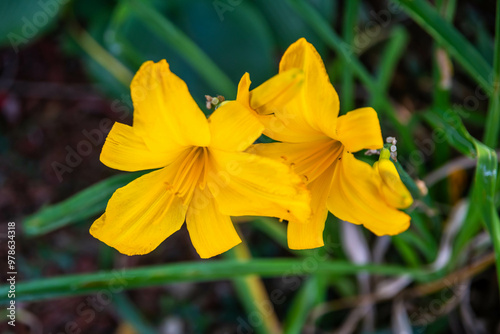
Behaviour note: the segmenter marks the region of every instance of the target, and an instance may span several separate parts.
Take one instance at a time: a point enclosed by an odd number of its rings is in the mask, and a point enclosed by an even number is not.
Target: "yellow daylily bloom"
[[[133,181],[115,192],[109,201],[105,212],[89,229],[93,236],[124,254],[131,255],[145,254],[151,252],[164,240],[181,227],[185,219],[193,245],[202,258],[212,257],[233,247],[241,241],[230,219],[231,215],[256,215],[303,220],[310,215],[310,195],[301,179],[286,165],[271,159],[244,152],[265,130],[252,106],[256,105],[263,108],[271,101],[288,100],[294,95],[304,78],[300,70],[288,71],[273,78],[256,89],[249,91],[250,82],[248,74],[244,75],[239,85],[237,100],[225,102],[207,119],[192,98],[185,83],[170,71],[168,63],[164,60],[157,63],[147,62],[142,65],[131,83],[131,91],[134,108],[133,126],[115,123],[105,142],[101,155],[101,161],[109,167],[126,171],[157,169]]]
[[[320,56],[312,45],[302,38],[290,46],[280,62],[280,74],[295,69],[303,69],[305,76],[305,81],[298,96],[285,106],[270,109],[265,106],[257,109],[266,128],[264,134],[280,142],[276,143],[255,145],[249,150],[260,155],[278,159],[293,166],[295,171],[304,178],[311,192],[312,199],[311,203],[312,215],[307,221],[291,220],[288,226],[288,244],[291,249],[305,249],[323,246],[323,232],[328,210],[341,219],[356,224],[361,224],[378,235],[394,235],[408,229],[410,217],[397,209],[408,207],[412,202],[411,196],[401,181],[393,164],[388,160],[377,162],[373,168],[368,164],[355,158],[352,153],[364,149],[379,149],[383,147],[383,140],[377,114],[372,108],[359,108],[339,117],[339,98],[330,81]]]

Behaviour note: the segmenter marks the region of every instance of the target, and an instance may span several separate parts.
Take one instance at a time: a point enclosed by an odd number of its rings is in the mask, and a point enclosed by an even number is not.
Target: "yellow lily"
[[[280,74],[295,69],[303,69],[305,76],[305,80],[297,97],[288,104],[279,108],[264,106],[257,109],[266,127],[264,134],[282,143],[260,144],[254,146],[249,150],[260,155],[278,159],[291,165],[297,173],[303,177],[311,192],[312,200],[311,204],[312,214],[308,221],[290,220],[288,227],[288,244],[291,249],[305,249],[323,246],[323,232],[328,210],[341,219],[356,224],[361,224],[378,235],[394,235],[408,229],[410,219],[408,215],[396,209],[408,207],[412,201],[410,194],[402,183],[392,162],[385,160],[376,164],[373,168],[368,164],[356,159],[352,153],[365,149],[379,149],[383,147],[383,140],[377,114],[372,108],[359,108],[339,117],[339,98],[330,81],[321,58],[313,46],[302,38],[290,46],[280,62]]]
[[[164,60],[158,63],[147,62],[142,65],[131,83],[131,91],[134,108],[133,126],[115,123],[105,142],[101,155],[101,161],[109,167],[126,171],[134,171],[160,168],[137,179],[117,190],[109,201],[105,213],[90,227],[90,232],[94,237],[128,255],[146,254],[152,251],[164,240],[181,227],[185,220],[193,245],[202,258],[212,257],[229,249],[241,242],[229,216],[258,215],[303,220],[310,214],[308,191],[300,178],[291,171],[289,167],[272,159],[260,157],[243,151],[261,135],[264,128],[252,107],[265,108],[266,104],[289,100],[299,87],[303,77],[300,70],[288,71],[271,79],[249,93],[250,80],[248,74],[244,75],[238,88],[238,97],[236,101],[225,102],[207,119],[192,98],[185,83],[170,71],[168,63]]]

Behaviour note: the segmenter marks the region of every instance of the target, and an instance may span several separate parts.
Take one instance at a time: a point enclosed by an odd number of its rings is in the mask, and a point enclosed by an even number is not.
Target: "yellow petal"
[[[311,210],[312,210],[310,218],[306,222],[292,220],[289,222],[287,232],[288,246],[292,249],[308,249],[320,247],[324,245],[323,232],[328,212],[326,205],[328,195],[330,191],[333,174],[333,170],[334,166],[331,166],[315,180],[308,185],[308,188],[311,192]]]
[[[310,126],[316,130],[324,133],[330,137],[335,138],[335,134],[336,125],[339,109],[339,99],[337,93],[331,84],[323,62],[320,56],[312,44],[308,43],[303,37],[290,46],[282,57],[280,64],[280,73],[292,69],[303,69],[305,76],[305,80],[302,89],[301,98],[295,103],[303,114],[305,119]]]
[[[133,127],[119,123],[115,123],[107,137],[100,156],[100,160],[109,167],[125,171],[133,171],[160,168],[165,166],[172,162],[179,154],[179,150],[171,151],[152,151],[145,143],[142,137],[135,132]]]
[[[195,191],[192,201],[187,212],[186,221],[187,226],[192,243],[201,258],[209,258],[215,256],[224,252],[239,244],[241,240],[238,235],[229,216],[220,213],[216,206],[212,196],[207,187],[203,190],[199,190]]]
[[[276,109],[281,108],[290,102],[296,95],[300,93],[300,89],[304,79],[304,74],[302,70],[297,68],[286,70],[268,80],[250,92],[250,106],[260,114],[272,114]]]
[[[246,107],[250,108],[250,88],[251,82],[250,78],[249,73],[245,73],[240,80],[237,91],[237,98],[236,100]]]
[[[328,138],[312,142],[296,143],[280,143],[258,144],[252,146],[248,152],[271,158],[282,162],[291,166],[294,172],[303,178],[306,183],[312,182],[329,168],[333,164],[334,164],[342,152],[342,143]]]
[[[342,142],[349,152],[356,152],[363,149],[379,149],[383,147],[383,140],[377,113],[373,108],[367,107],[354,110],[338,118],[337,131],[337,139]]]
[[[208,146],[210,142],[210,133],[207,120],[203,113],[192,98],[184,81],[171,72],[167,62],[163,60],[157,63],[149,61],[144,63],[135,76],[131,84],[131,91],[134,108],[134,115],[133,126],[139,135],[143,137],[146,144],[152,151],[171,150],[181,146]]]
[[[381,191],[387,203],[397,208],[403,209],[409,207],[413,202],[413,198],[408,190],[401,180],[394,164],[388,159],[381,159],[375,163],[373,167],[380,177],[382,181],[381,184]]]
[[[330,195],[327,201],[328,208],[334,215],[343,220],[356,224],[361,224],[377,235],[394,235],[402,232],[409,227],[410,217],[387,203],[383,198],[379,190],[381,181],[380,178],[369,164],[356,159],[352,154],[344,153],[341,160],[337,164],[335,168]]]
[[[209,118],[209,125],[212,139],[210,147],[230,151],[242,151],[252,144],[256,139],[260,137],[264,129],[264,127],[257,117],[255,112],[236,101],[229,101],[218,108]]]
[[[265,127],[264,134],[272,139],[283,142],[296,143],[321,140],[322,139],[328,138],[325,134],[312,128],[305,119],[301,111],[301,105],[294,102],[297,98],[283,108],[275,110],[275,114],[259,116],[259,119]]]
[[[90,233],[96,238],[126,255],[137,255],[146,254],[154,250],[159,244],[182,226],[186,212],[186,207],[182,205],[181,200],[168,191],[164,183],[168,173],[164,168],[145,175],[133,181],[115,192],[107,204],[106,211],[101,217],[94,222],[90,229]]]
[[[213,167],[212,171],[207,177],[207,185],[214,196],[217,204],[222,213],[233,216],[251,215],[276,217],[288,220],[294,218],[298,220],[304,220],[310,215],[310,196],[305,186],[297,175],[291,172],[290,168],[280,162],[248,153],[236,152],[228,152],[212,149],[210,151]]]

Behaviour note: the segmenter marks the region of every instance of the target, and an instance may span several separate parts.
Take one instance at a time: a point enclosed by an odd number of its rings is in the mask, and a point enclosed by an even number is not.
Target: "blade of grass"
[[[299,334],[304,332],[304,327],[307,322],[309,312],[320,303],[323,302],[326,296],[326,291],[328,286],[324,277],[317,275],[313,275],[305,282],[292,301],[284,321],[284,333],[289,334]]]
[[[498,172],[498,160],[495,151],[472,137],[465,128],[459,116],[453,113],[449,109],[447,112],[437,109],[432,109],[429,114],[432,114],[431,121],[435,126],[439,126],[445,132],[447,140],[452,146],[466,154],[477,159],[477,165],[473,184],[470,196],[471,205],[468,207],[473,207],[478,210],[481,217],[491,237],[495,252],[498,272],[500,273],[500,220],[497,213],[495,203],[495,190]],[[465,222],[463,229],[474,230],[474,228],[466,225],[475,224],[475,220]],[[498,275],[499,287],[500,285],[500,275]],[[464,145],[467,147],[465,150]]]
[[[174,282],[200,282],[220,280],[228,280],[247,275],[258,275],[262,277],[280,277],[284,278],[297,275],[312,274],[332,274],[343,275],[367,272],[391,276],[408,275],[419,281],[429,281],[435,276],[426,269],[420,268],[409,268],[391,265],[378,265],[370,264],[357,266],[347,261],[317,261],[313,271],[309,263],[304,262],[308,259],[290,259],[274,258],[272,259],[254,259],[243,262],[238,260],[211,260],[202,262],[198,261],[129,269],[124,269],[85,274],[68,275],[24,282],[18,282],[16,286],[16,301],[34,301],[38,300],[88,294],[108,289],[112,291],[118,286],[124,289],[129,289],[150,286],[159,286]],[[10,285],[1,285],[0,290],[0,305],[8,303],[7,293]]]
[[[270,300],[264,285],[259,276],[255,275],[248,275],[248,276],[233,278],[233,283],[237,293],[245,309],[247,316],[254,314],[258,314],[262,320],[261,324],[254,327],[258,333],[263,334],[276,333],[280,333],[281,326],[277,317],[274,311],[273,305]],[[224,253],[224,258],[237,260],[243,263],[252,259],[250,251],[244,241],[241,244]]]
[[[392,236],[391,240],[398,252],[402,257],[405,262],[411,267],[415,268],[420,267],[421,263],[419,259],[414,250],[405,239],[404,239],[399,236]]]
[[[386,47],[383,51],[378,69],[377,81],[380,92],[387,92],[388,88],[397,65],[408,43],[408,34],[404,28],[400,26],[396,26],[392,31]]]
[[[80,222],[104,211],[106,207],[107,202],[116,189],[122,187],[147,172],[136,172],[131,173],[116,175],[89,187],[73,196],[57,204],[46,207],[34,214],[24,219],[23,223],[23,228],[25,235],[32,237],[42,235],[72,223]]]
[[[69,24],[67,29],[69,34],[80,47],[93,59],[100,65],[111,73],[123,86],[128,87],[133,77],[133,73],[129,69],[113,56],[104,48],[88,33],[83,29],[77,26],[78,25],[74,22]]]
[[[495,29],[494,65],[493,78],[493,93],[490,101],[490,105],[487,117],[486,125],[486,129],[484,137],[484,143],[491,148],[497,148],[499,138],[500,116],[500,0],[497,0],[496,22]]]
[[[429,2],[422,0],[393,0],[402,5],[405,11],[425,30],[452,55],[477,83],[491,95],[492,94],[491,87],[490,73],[492,73],[491,65],[487,62],[468,40],[461,34],[449,23],[439,15],[438,11],[429,4]]]
[[[353,44],[354,36],[354,32],[358,15],[359,4],[359,0],[352,0],[345,3],[343,19],[343,26],[342,28],[344,41],[349,45]],[[342,73],[341,110],[343,114],[353,109],[355,103],[354,88],[355,88],[352,70],[347,65],[342,72]]]
[[[236,87],[226,74],[220,70],[218,66],[188,37],[179,29],[146,2],[135,0],[128,0],[127,2],[132,8],[134,12],[150,29],[167,43],[176,49],[204,79],[209,84],[223,95],[227,97],[235,97]]]

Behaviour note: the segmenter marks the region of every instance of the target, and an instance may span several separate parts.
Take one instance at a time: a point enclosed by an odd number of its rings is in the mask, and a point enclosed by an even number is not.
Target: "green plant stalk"
[[[75,22],[68,25],[68,33],[79,46],[94,60],[105,69],[107,69],[120,83],[128,88],[133,77],[133,73],[124,65],[99,44],[91,35],[84,30],[78,27]]]
[[[248,276],[233,278],[233,283],[237,293],[245,309],[247,316],[254,314],[259,314],[263,324],[254,327],[257,332],[261,334],[277,334],[281,332],[281,325],[274,311],[273,303],[270,300],[264,285],[260,277],[256,275],[248,275]],[[243,263],[247,261],[251,260],[252,256],[244,240],[241,244],[224,253],[224,258],[237,260]]]
[[[500,0],[497,0],[496,22],[495,27],[495,35],[494,58],[493,85],[492,89],[493,93],[491,97],[489,110],[487,117],[485,134],[483,140],[486,145],[492,148],[496,148],[498,146],[500,121]]]
[[[168,44],[178,51],[186,60],[200,75],[204,80],[223,95],[231,98],[235,96],[236,88],[235,84],[229,78],[194,42],[179,29],[146,2],[135,0],[128,0],[135,13],[147,26]]]
[[[489,77],[492,69],[488,63],[467,39],[461,34],[449,23],[439,15],[438,11],[430,5],[427,1],[421,0],[393,0],[397,3],[401,4],[407,13],[425,30],[454,57],[477,83],[491,95],[491,81]]]
[[[263,277],[288,277],[296,275],[315,274],[333,274],[344,275],[365,272],[391,276],[408,275],[419,281],[429,281],[435,276],[426,269],[419,268],[415,269],[390,265],[355,265],[347,261],[318,261],[312,271],[309,263],[305,263],[305,259],[274,258],[272,259],[254,259],[243,262],[239,260],[213,260],[188,262],[129,269],[122,269],[85,274],[80,274],[40,279],[27,282],[18,282],[16,286],[16,301],[33,301],[94,293],[103,290],[112,292],[118,288],[125,289],[130,289],[149,286],[159,286],[175,282],[201,282],[221,280],[228,280],[249,275],[257,275]],[[9,285],[1,285],[0,290],[0,304],[8,303],[7,293]]]
[[[383,52],[379,65],[377,81],[379,90],[382,94],[386,94],[395,70],[398,63],[405,50],[408,43],[408,34],[404,28],[400,26],[396,26],[392,31],[386,47]],[[378,95],[373,98],[377,98]]]
[[[392,236],[391,240],[395,247],[398,251],[402,257],[405,262],[411,267],[416,268],[420,266],[421,265],[420,261],[413,248],[402,238],[398,235],[394,236]]]
[[[342,72],[341,111],[343,115],[354,108],[355,102],[355,96],[354,95],[355,85],[352,71],[347,65]],[[358,16],[359,0],[350,0],[345,5],[345,10],[343,18],[343,39],[349,45],[353,43],[354,35],[354,29],[356,25],[356,21]]]

